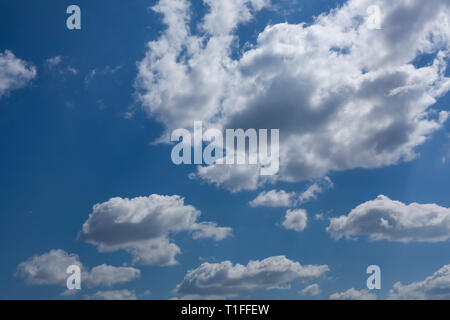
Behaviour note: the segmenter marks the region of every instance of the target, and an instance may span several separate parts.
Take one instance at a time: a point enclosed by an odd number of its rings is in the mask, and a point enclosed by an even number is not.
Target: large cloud
[[[390,299],[424,300],[450,300],[450,265],[445,265],[431,276],[427,277],[425,280],[411,283],[407,285],[397,282],[390,291],[389,296]]]
[[[84,240],[97,246],[99,252],[107,252],[119,250],[125,250],[133,254],[133,262],[138,264],[159,265],[172,265],[176,263],[175,257],[180,251],[179,247],[170,241],[169,236],[182,231],[187,231],[192,233],[193,238],[197,239],[204,238],[211,238],[219,242],[231,234],[231,229],[219,227],[213,222],[196,222],[201,213],[194,206],[184,204],[184,199],[179,196],[163,196],[154,194],[147,197],[139,197],[131,199],[125,198],[112,198],[106,202],[94,205],[93,210],[88,219],[84,224],[79,236]]]
[[[106,265],[102,265],[95,267],[90,270],[84,267],[80,261],[78,255],[68,253],[59,249],[50,251],[41,255],[34,256],[19,264],[17,268],[17,275],[25,279],[27,283],[35,285],[55,285],[66,286],[66,282],[69,275],[65,272],[70,265],[79,265],[82,271],[81,281],[83,286],[85,284],[89,287],[110,287],[114,285],[128,282],[136,279],[140,277],[140,270],[129,267],[117,267]]]
[[[230,261],[226,261],[219,263],[204,263],[196,269],[188,271],[182,283],[177,286],[175,290],[175,294],[184,296],[184,298],[215,298],[220,299],[225,298],[246,296],[258,289],[270,289],[281,288],[287,285],[296,279],[311,279],[320,277],[329,270],[328,265],[308,265],[302,266],[300,263],[292,261],[283,256],[272,257],[259,261],[250,261],[246,266],[239,264],[233,265]]]
[[[27,64],[27,63],[22,60],[17,58],[11,51],[7,50],[0,53],[0,98],[11,90],[18,89],[23,87],[36,76],[36,68]]]
[[[348,215],[330,219],[330,224],[327,230],[335,240],[343,238],[350,239],[360,236],[367,236],[371,240],[385,240],[397,242],[436,242],[447,241],[450,237],[450,209],[439,206],[435,204],[423,204],[413,203],[406,205],[401,202],[392,200],[385,196],[381,195],[376,199],[362,204],[351,211]]]
[[[160,140],[168,142],[169,133],[176,128],[190,128],[195,120],[203,120],[207,125],[222,128],[280,128],[280,172],[278,178],[284,181],[295,181],[325,176],[327,172],[361,168],[377,168],[416,158],[416,147],[424,143],[447,120],[447,112],[440,110],[432,110],[431,106],[450,89],[450,80],[445,75],[450,39],[450,13],[448,0],[433,0],[426,2],[419,0],[351,0],[338,9],[319,15],[311,25],[282,23],[268,26],[258,35],[256,44],[243,51],[242,55],[235,55],[234,46],[239,25],[250,20],[253,13],[263,7],[254,1],[237,0],[227,1],[227,11],[220,11],[222,4],[210,1],[204,1],[211,8],[197,28],[201,33],[195,35],[191,29],[189,4],[187,0],[160,0],[153,10],[163,14],[163,21],[168,27],[158,40],[149,43],[146,57],[140,62],[137,83],[144,108],[166,127],[166,131]],[[200,169],[198,175],[221,186],[235,185],[234,190],[254,189],[259,186],[257,170],[239,170],[221,177],[222,166],[213,170]],[[374,4],[379,6],[382,14],[382,30],[372,30],[364,22],[367,8]],[[412,62],[423,54],[431,54],[432,64],[415,67]]]

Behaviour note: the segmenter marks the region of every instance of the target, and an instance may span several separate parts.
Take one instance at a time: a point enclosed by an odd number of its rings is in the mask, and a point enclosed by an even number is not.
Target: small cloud
[[[64,63],[64,58],[60,56],[54,56],[56,57],[52,57],[45,60],[45,65],[47,69],[59,75],[60,76],[73,75],[71,76],[76,75],[78,74],[78,70],[74,67],[70,65]]]
[[[330,297],[331,300],[376,300],[376,295],[371,293],[366,289],[360,290],[359,291],[353,288],[350,289],[344,292],[336,293],[332,294]]]
[[[54,68],[60,64],[62,60],[61,56],[56,56],[47,59],[46,62],[47,67],[51,69],[52,68]]]
[[[298,199],[299,203],[303,203],[308,202],[312,200],[316,200],[318,196],[318,194],[322,193],[325,189],[330,189],[334,187],[334,184],[329,177],[324,177],[324,178],[320,180],[312,185],[305,191],[301,194],[300,195]]]
[[[94,78],[98,76],[102,76],[114,74],[122,68],[120,65],[115,67],[107,66],[105,68],[101,69],[92,69],[85,77],[84,84],[85,82],[85,87],[89,87]]]
[[[271,190],[262,192],[253,200],[249,203],[251,207],[291,207],[295,202],[295,193],[289,193],[283,190]]]
[[[30,81],[36,77],[37,72],[35,67],[20,59],[15,56],[13,52],[7,50],[0,53],[0,98],[5,95],[9,94],[10,91],[22,88],[26,86]]]
[[[134,291],[126,290],[113,290],[109,291],[99,291],[95,293],[95,294],[91,296],[87,296],[86,298],[90,300],[138,300],[136,293]]]
[[[299,292],[304,296],[316,296],[320,294],[321,292],[320,288],[318,284],[313,284],[306,287],[302,290]]]
[[[315,220],[321,221],[325,220],[324,214],[323,213],[319,213],[314,216]]]
[[[250,207],[293,207],[299,204],[301,204],[317,199],[318,195],[326,189],[332,188],[334,185],[330,178],[326,177],[319,180],[309,187],[303,192],[300,194],[293,192],[287,192],[283,190],[276,190],[264,191],[259,194],[256,198],[249,202]]]
[[[298,209],[294,210],[287,210],[283,224],[282,224],[285,229],[292,230],[299,232],[303,231],[306,228],[308,219],[306,210],[302,209]]]

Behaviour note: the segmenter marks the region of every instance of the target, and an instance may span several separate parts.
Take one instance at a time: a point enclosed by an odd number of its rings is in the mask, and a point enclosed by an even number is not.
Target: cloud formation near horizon
[[[264,289],[268,290],[286,287],[291,282],[297,279],[306,279],[304,280],[319,278],[330,270],[327,265],[302,265],[289,259],[284,256],[277,257],[272,257],[259,261],[250,261],[247,265],[235,264],[229,261],[217,263],[204,263],[196,269],[188,271],[182,283],[179,284],[174,291],[175,295],[180,295],[187,299],[223,299],[235,297],[244,297],[259,289]]]

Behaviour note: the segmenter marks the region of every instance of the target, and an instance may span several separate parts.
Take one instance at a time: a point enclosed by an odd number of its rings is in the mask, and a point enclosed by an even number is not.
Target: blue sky
[[[173,292],[190,270],[196,269],[206,261],[213,264],[225,261],[245,265],[249,262],[283,255],[291,262],[298,262],[302,265],[328,265],[329,271],[313,280],[294,275],[291,280],[279,283],[290,288],[268,290],[262,284],[242,295],[237,292],[234,298],[269,299],[327,299],[332,293],[366,289],[367,265],[380,265],[382,272],[382,290],[374,292],[379,299],[386,298],[396,281],[408,284],[421,281],[449,263],[450,243],[445,239],[434,241],[413,240],[400,242],[387,240],[369,241],[367,233],[355,234],[356,240],[334,239],[326,229],[331,223],[328,219],[348,214],[355,208],[382,195],[403,203],[437,204],[445,215],[450,205],[450,153],[449,124],[444,122],[439,129],[423,134],[427,139],[413,148],[418,156],[408,161],[357,162],[347,161],[342,168],[332,166],[310,178],[304,175],[282,176],[275,182],[232,193],[206,177],[190,179],[189,174],[196,171],[195,166],[175,166],[170,159],[171,145],[152,143],[182,120],[159,121],[162,112],[171,112],[163,108],[177,108],[168,101],[157,112],[141,96],[158,89],[138,87],[136,79],[143,79],[140,64],[152,50],[145,47],[149,41],[158,41],[166,29],[161,15],[150,8],[158,1],[78,0],[82,15],[82,29],[73,31],[66,29],[66,8],[73,2],[48,0],[30,2],[6,0],[0,3],[0,53],[9,50],[18,59],[36,69],[36,75],[19,88],[8,90],[0,98],[0,249],[2,260],[0,267],[0,299],[61,299],[93,297],[96,291],[127,290],[142,299],[166,299],[183,296],[183,291]],[[198,221],[214,221],[218,226],[232,228],[232,235],[220,241],[193,238],[189,232],[170,233],[169,237],[181,250],[175,265],[168,266],[133,264],[128,250],[98,251],[96,246],[78,237],[94,206],[115,197],[126,198],[147,197],[153,195],[183,196],[185,205],[192,205],[202,213]],[[140,269],[141,275],[138,279],[101,288],[85,288],[75,296],[60,296],[65,287],[55,281],[48,285],[33,285],[32,275],[18,272],[18,265],[34,256],[40,256],[54,249],[60,249],[77,255],[87,269],[103,264]],[[252,11],[252,19],[235,27],[232,32],[238,44],[233,45],[229,55],[235,62],[255,46],[257,37],[269,25],[306,23],[305,27],[314,24],[314,17],[342,5],[345,1],[274,1],[271,6]],[[248,204],[262,192],[276,189],[300,194],[313,184],[319,183],[325,175],[331,179],[333,187],[323,189],[316,199],[294,206],[306,210],[308,217],[307,227],[300,232],[283,228],[283,221],[287,208],[253,207]],[[449,42],[444,47],[437,45],[426,55],[417,55],[411,64],[418,68],[431,65],[440,50],[444,52],[444,61],[448,61]],[[202,34],[198,26],[209,9],[200,1],[191,1],[191,24],[193,34]],[[432,119],[438,112],[448,110],[450,99],[444,85],[435,84],[445,92],[425,108]],[[320,285],[320,293],[310,298],[298,292],[312,284]],[[381,61],[372,69],[393,70],[404,62],[385,62]],[[448,6],[444,1],[433,1],[430,6]],[[48,59],[60,56],[59,62],[52,66]],[[313,218],[320,213],[326,217],[322,220]],[[408,56],[407,48],[397,54]],[[349,154],[350,158],[359,159],[358,154]],[[428,84],[423,84],[426,92],[430,91]],[[301,87],[304,81],[293,85]],[[290,118],[289,112],[281,117]],[[448,68],[442,77],[448,76]]]

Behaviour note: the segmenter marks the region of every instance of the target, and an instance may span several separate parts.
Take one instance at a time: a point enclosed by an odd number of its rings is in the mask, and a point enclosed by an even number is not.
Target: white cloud
[[[94,296],[88,297],[88,299],[97,300],[136,300],[138,299],[134,291],[132,291],[124,289],[124,290],[99,291],[92,295]]]
[[[296,209],[294,210],[287,210],[283,224],[284,228],[288,229],[289,230],[293,230],[299,232],[303,231],[306,228],[308,219],[306,210],[302,209]]]
[[[327,228],[327,230],[335,240],[343,238],[350,239],[360,236],[367,236],[371,241],[380,240],[386,240],[396,242],[438,242],[447,241],[450,237],[450,209],[439,206],[435,204],[423,204],[413,203],[406,205],[401,202],[392,200],[381,194],[377,199],[363,203],[351,211],[348,215],[330,219],[330,224]]]
[[[257,207],[261,206],[266,207],[293,207],[299,204],[302,204],[317,199],[318,194],[322,193],[325,189],[332,188],[334,185],[332,181],[327,177],[320,179],[311,185],[305,191],[298,195],[294,192],[287,192],[283,190],[276,190],[264,191],[259,194],[256,198],[249,203],[251,207]],[[205,174],[205,179],[209,178]]]
[[[321,221],[325,220],[325,217],[323,213],[319,213],[314,216],[315,220]]]
[[[399,300],[399,299],[414,300],[450,300],[450,265],[445,265],[431,276],[427,277],[425,280],[411,283],[407,285],[397,282],[389,292],[389,298]]]
[[[49,58],[46,61],[46,63],[49,68],[53,68],[59,65],[62,61],[62,57],[60,56],[57,56]]]
[[[301,194],[300,193],[299,199],[298,199],[300,203],[304,203],[312,200],[316,200],[318,195],[318,194],[322,193],[325,189],[333,188],[334,184],[333,183],[329,177],[326,177],[318,182],[317,182],[312,185],[305,191]]]
[[[91,269],[88,275],[87,280],[87,284],[92,287],[103,286],[110,287],[116,284],[126,283],[136,279],[140,277],[141,273],[138,269],[130,267],[115,267],[103,264]]]
[[[102,69],[93,69],[85,76],[84,83],[86,87],[89,87],[95,77],[109,75],[115,74],[117,72],[123,67],[119,65],[120,66],[110,67],[112,66],[107,66]]]
[[[63,64],[63,57],[59,56],[53,56],[55,57],[48,58],[45,62],[46,65],[48,69],[57,72],[60,76],[64,76],[67,74],[73,75],[77,75],[78,74],[78,70],[74,67],[66,64]]]
[[[41,255],[36,255],[19,264],[17,268],[17,275],[22,278],[28,283],[34,285],[53,285],[66,286],[68,275],[66,271],[69,266],[74,265],[80,266],[82,273],[81,277],[82,287],[85,283],[89,287],[96,287],[103,286],[110,287],[114,285],[129,282],[140,277],[140,270],[129,267],[116,267],[103,264],[93,268],[89,271],[79,260],[78,254],[69,254],[62,250],[58,249],[47,252]]]
[[[268,191],[264,191],[259,194],[256,198],[249,203],[251,207],[261,207],[259,206],[268,207],[292,207],[295,203],[295,198],[296,194],[293,192],[289,193],[283,190],[272,190]]]
[[[311,297],[313,296],[317,296],[321,293],[320,288],[321,287],[317,284],[312,284],[306,287],[302,290],[300,292],[302,295]]]
[[[269,128],[280,129],[280,172],[278,178],[283,181],[296,181],[324,177],[328,172],[362,168],[380,168],[416,158],[416,149],[447,121],[446,111],[434,112],[430,107],[450,89],[450,80],[445,75],[450,39],[450,13],[448,0],[432,0],[426,3],[420,0],[376,1],[382,12],[382,31],[368,29],[364,21],[366,10],[374,2],[370,0],[350,0],[341,7],[319,16],[310,25],[282,23],[268,26],[258,36],[256,44],[248,48],[237,58],[233,57],[239,25],[252,19],[252,13],[262,7],[253,2],[241,0],[229,1],[225,4],[204,0],[212,8],[200,24],[201,34],[194,34],[190,27],[190,8],[187,0],[160,0],[153,10],[163,14],[163,22],[168,26],[159,39],[149,43],[146,56],[139,64],[137,85],[144,108],[167,128],[161,140],[168,142],[168,133],[177,128],[191,128],[195,120],[202,120],[210,126],[221,128]],[[223,177],[214,170],[200,169],[199,176],[220,186],[235,190],[255,189],[262,184],[260,177],[240,170],[241,175],[227,174]],[[416,68],[411,62],[424,53],[435,55],[431,65]],[[228,11],[220,11],[227,5]]]
[[[197,173],[193,173],[188,176],[192,179],[199,178],[220,188],[224,188],[234,193],[246,190],[255,190],[261,186],[260,168],[256,165],[212,165],[204,167],[200,166],[197,169]]]
[[[34,79],[37,73],[35,67],[30,65],[24,61],[17,58],[15,56],[11,51],[5,50],[4,52],[0,52],[0,98],[4,95],[9,93],[12,90],[18,89],[23,87],[27,85],[32,79]]]
[[[116,197],[111,199],[106,202],[94,205],[93,210],[88,219],[83,225],[82,230],[79,235],[81,239],[97,246],[99,252],[108,252],[120,250],[125,250],[133,255],[133,263],[148,265],[159,265],[163,266],[176,264],[175,256],[180,253],[179,247],[170,241],[169,235],[184,231],[191,232],[194,239],[205,238],[211,238],[217,241],[222,240],[231,234],[231,229],[219,227],[213,222],[196,222],[201,214],[194,206],[184,204],[184,199],[179,196],[163,196],[154,194],[147,197],[137,197],[132,199]]]
[[[83,266],[79,261],[78,255],[68,253],[59,249],[49,251],[49,252],[39,256],[34,256],[19,264],[17,270],[17,275],[24,278],[27,283],[35,285],[65,285],[67,280],[68,275],[66,273],[67,268],[71,265],[77,265],[81,267]]]
[[[359,291],[353,288],[352,288],[344,292],[331,294],[330,299],[333,300],[376,300],[376,295],[372,293],[370,293],[367,289],[359,290]]]
[[[247,296],[256,290],[261,289],[273,289],[282,288],[297,279],[312,279],[320,277],[329,270],[328,265],[308,265],[302,266],[300,263],[292,261],[283,256],[272,257],[259,261],[250,261],[246,266],[238,264],[234,265],[229,261],[225,261],[220,263],[204,263],[197,268],[188,272],[185,277],[182,283],[178,285],[174,291],[175,294],[180,295],[187,299],[222,299],[226,298]]]

